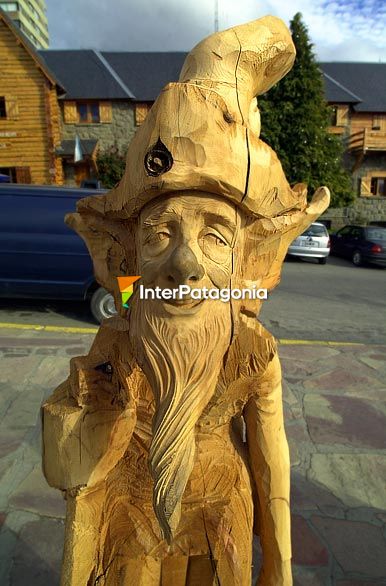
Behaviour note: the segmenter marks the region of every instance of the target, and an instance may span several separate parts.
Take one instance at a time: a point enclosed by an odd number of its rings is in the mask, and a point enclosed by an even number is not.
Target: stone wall
[[[137,128],[135,125],[133,104],[124,101],[120,102],[112,101],[112,123],[72,124],[64,123],[62,110],[62,126],[63,132],[62,136],[63,140],[70,139],[75,139],[76,134],[82,139],[99,139],[99,144],[100,152],[103,152],[113,145],[117,145],[120,151],[126,152],[127,148],[135,133]]]
[[[371,178],[376,176],[385,177],[386,175],[386,153],[376,152],[367,152],[364,156],[359,168],[352,173],[354,190],[358,191],[358,195],[369,195],[371,192]],[[352,165],[354,166],[354,160],[352,156],[351,159]],[[360,194],[359,191],[359,179],[360,181]]]
[[[376,222],[386,222],[386,197],[357,197],[353,204],[349,207],[339,208],[330,208],[317,220],[331,222],[330,228],[334,229],[338,229],[342,226],[355,223],[362,224],[368,224]]]
[[[321,221],[326,221],[331,229],[335,230],[349,224],[368,224],[378,222],[386,222],[386,197],[377,197],[369,195],[370,191],[371,176],[384,176],[386,172],[386,153],[372,152],[366,153],[358,169],[352,171],[355,167],[355,157],[351,154],[346,152],[344,156],[344,166],[351,172],[353,189],[357,196],[352,205],[348,207],[340,208],[330,208],[318,219]]]

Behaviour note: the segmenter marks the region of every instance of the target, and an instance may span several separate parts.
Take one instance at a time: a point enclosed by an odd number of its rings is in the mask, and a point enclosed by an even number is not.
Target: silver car
[[[309,228],[294,240],[291,244],[288,250],[289,255],[294,256],[312,258],[316,258],[320,264],[326,264],[328,255],[330,254],[330,240],[328,232],[325,226],[320,223],[312,223]]]

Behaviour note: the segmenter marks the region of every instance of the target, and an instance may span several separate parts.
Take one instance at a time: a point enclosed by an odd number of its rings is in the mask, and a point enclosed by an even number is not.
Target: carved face
[[[220,197],[186,190],[183,195],[179,194],[165,197],[145,206],[141,213],[137,239],[138,263],[139,272],[144,287],[176,288],[180,285],[188,285],[193,288],[222,288],[229,287],[233,264],[233,250],[240,224],[239,212],[233,204]],[[175,315],[197,313],[204,304],[211,300],[195,300],[185,298],[180,300],[160,301],[167,312]]]

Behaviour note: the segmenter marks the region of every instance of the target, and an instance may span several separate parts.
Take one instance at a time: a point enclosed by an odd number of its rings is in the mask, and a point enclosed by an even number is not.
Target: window
[[[0,169],[0,175],[4,175],[9,177],[9,183],[18,183],[31,184],[31,173],[29,167],[5,167]]]
[[[12,96],[8,94],[7,96],[0,96],[0,119],[17,120],[19,115],[18,101],[17,101],[16,97]]]
[[[303,231],[302,236],[328,236],[328,232],[325,226],[320,225],[316,224],[311,224],[308,229],[304,232]]]
[[[337,232],[337,235],[343,236],[347,236],[351,235],[352,229],[352,227],[351,226],[347,226],[341,229]]]
[[[350,237],[358,239],[362,238],[363,234],[363,229],[359,227],[353,227],[351,231]]]
[[[112,112],[112,107],[111,102],[103,101],[85,102],[65,101],[63,106],[64,108],[64,122],[67,124],[85,124],[106,123],[110,123],[113,121]]]
[[[377,196],[386,196],[386,177],[372,177],[371,180],[371,194]]]
[[[77,109],[80,123],[100,123],[99,110],[99,103],[77,103]]]
[[[16,181],[16,168],[12,167],[0,167],[0,175],[7,176],[9,177],[9,182],[11,183],[15,183]]]
[[[19,9],[19,4],[16,2],[4,2],[6,3],[1,2],[0,5],[1,8],[5,11],[18,11]]]
[[[386,241],[386,229],[381,227],[369,227],[371,228],[366,228],[366,234],[368,239],[371,240],[382,240]]]
[[[5,97],[0,97],[0,120],[1,118],[5,118],[7,117],[6,108]]]
[[[349,120],[349,109],[347,105],[341,104],[330,105],[330,125],[334,127],[339,127],[344,128],[348,124]]]
[[[337,126],[337,114],[338,110],[337,106],[332,106],[331,108],[331,112],[330,125],[333,126]]]
[[[373,114],[372,123],[372,130],[380,130],[385,131],[386,129],[386,116],[381,114]]]

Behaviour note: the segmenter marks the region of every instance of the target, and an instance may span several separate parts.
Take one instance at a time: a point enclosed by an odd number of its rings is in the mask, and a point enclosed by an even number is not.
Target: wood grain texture
[[[167,85],[146,117],[129,149],[125,175],[120,184],[107,194],[80,200],[77,213],[67,217],[67,222],[84,238],[93,259],[96,279],[114,295],[119,315],[102,323],[88,356],[72,358],[70,376],[43,405],[44,472],[49,483],[67,493],[66,541],[61,586],[194,586],[248,586],[251,582],[253,531],[260,535],[264,560],[258,584],[265,586],[288,586],[292,584],[290,560],[289,459],[283,420],[280,367],[275,340],[256,320],[261,303],[258,299],[196,301],[192,295],[174,300],[140,299],[136,283],[128,311],[122,306],[116,276],[140,275],[142,285],[163,290],[184,284],[199,289],[273,288],[279,282],[282,263],[289,243],[328,207],[328,189],[320,188],[308,206],[304,184],[290,188],[275,153],[259,139],[259,118],[254,96],[265,91],[289,70],[295,53],[288,30],[279,19],[269,17],[210,36],[188,55],[178,83]]]

